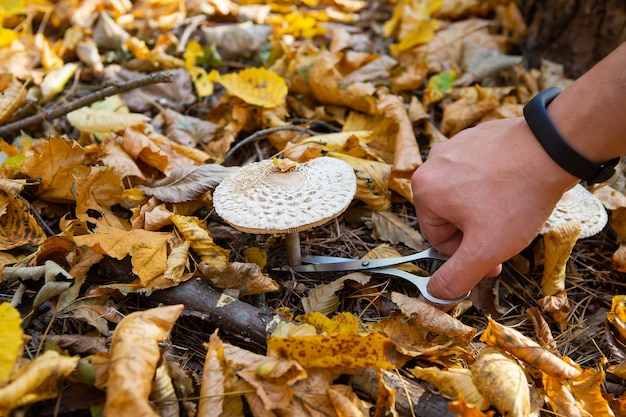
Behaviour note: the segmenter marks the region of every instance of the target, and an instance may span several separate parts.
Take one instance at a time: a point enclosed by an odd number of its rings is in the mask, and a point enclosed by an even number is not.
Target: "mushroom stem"
[[[300,239],[299,232],[291,232],[286,235],[286,239],[287,261],[289,266],[296,266],[301,264],[301,256]]]

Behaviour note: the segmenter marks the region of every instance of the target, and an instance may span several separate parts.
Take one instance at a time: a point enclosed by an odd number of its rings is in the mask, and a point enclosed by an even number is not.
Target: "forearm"
[[[575,150],[594,162],[603,163],[615,157],[626,154],[626,70],[626,42],[568,87],[548,106],[548,114],[561,134]]]

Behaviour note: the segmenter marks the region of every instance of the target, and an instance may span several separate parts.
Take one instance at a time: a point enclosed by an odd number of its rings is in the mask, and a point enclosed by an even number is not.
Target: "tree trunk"
[[[521,5],[524,16],[529,28],[523,47],[532,67],[538,67],[541,59],[547,59],[564,65],[565,72],[568,77],[575,78],[581,75],[623,42],[626,38],[626,0],[525,0]]]

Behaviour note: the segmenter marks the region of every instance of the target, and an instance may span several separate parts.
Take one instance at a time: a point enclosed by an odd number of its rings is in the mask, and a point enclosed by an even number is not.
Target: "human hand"
[[[416,170],[412,178],[415,207],[421,232],[434,248],[451,257],[434,274],[429,284],[429,293],[443,300],[457,298],[468,292],[485,276],[494,276],[500,273],[502,263],[520,252],[534,239],[564,192],[579,181],[559,167],[547,154],[535,138],[522,117],[487,122],[463,131],[451,139],[432,148],[425,163]]]

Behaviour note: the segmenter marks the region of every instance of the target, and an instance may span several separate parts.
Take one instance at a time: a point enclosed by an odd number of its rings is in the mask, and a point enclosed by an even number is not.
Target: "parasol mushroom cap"
[[[608,221],[608,215],[606,209],[600,200],[580,183],[563,194],[540,233],[544,234],[557,225],[565,223],[574,220],[580,222],[581,228],[578,239],[588,238],[598,233],[604,228]]]
[[[341,214],[350,204],[356,192],[356,176],[353,169],[348,163],[334,157],[319,157],[302,164],[287,160],[265,160],[247,165],[224,179],[216,188],[213,194],[213,204],[218,215],[229,224],[239,230],[250,233],[270,234],[291,233],[309,229],[327,222]]]

